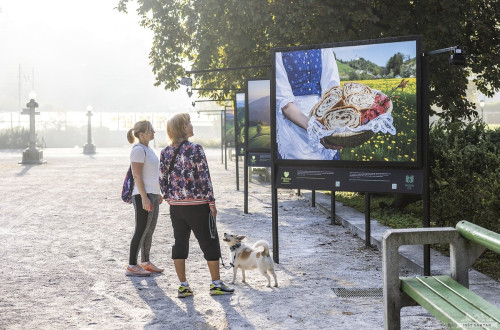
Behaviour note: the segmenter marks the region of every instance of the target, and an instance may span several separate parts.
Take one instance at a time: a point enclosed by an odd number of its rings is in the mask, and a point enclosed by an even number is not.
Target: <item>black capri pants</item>
[[[208,261],[216,261],[220,259],[221,254],[218,235],[212,240],[209,228],[209,214],[210,210],[208,204],[201,204],[199,205],[170,205],[170,213],[171,221],[174,233],[174,237],[175,241],[172,247],[172,259],[187,259],[189,252],[189,241],[192,230],[204,254],[204,258]]]

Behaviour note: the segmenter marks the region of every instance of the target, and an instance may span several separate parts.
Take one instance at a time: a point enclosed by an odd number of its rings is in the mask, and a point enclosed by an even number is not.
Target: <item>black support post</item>
[[[422,197],[423,201],[423,228],[430,227],[430,203],[429,180],[430,171],[429,158],[429,109],[430,105],[429,96],[429,57],[424,55],[421,59],[422,92],[422,114],[423,146],[424,150],[423,155],[424,177]],[[424,276],[430,276],[431,271],[430,262],[430,245],[423,245]]]
[[[244,162],[244,206],[244,213],[248,215],[248,173],[247,158],[247,154],[245,151]]]
[[[371,247],[371,228],[370,217],[371,219],[370,210],[370,195],[369,193],[365,193],[365,245],[367,248]]]
[[[236,154],[235,156],[236,176],[236,188],[238,192],[239,190],[239,161],[238,150],[238,146],[235,146],[235,150]]]
[[[223,165],[224,161],[224,121],[225,111],[221,111],[221,135],[220,133],[221,139],[221,162]]]
[[[279,252],[278,231],[278,199],[277,188],[272,188],[272,226],[273,248],[273,259],[275,263],[279,263]]]
[[[331,225],[334,225],[335,223],[335,216],[336,212],[335,207],[335,191],[331,191]]]
[[[224,149],[225,165],[225,170],[227,170],[227,161],[228,163],[227,156],[227,145],[228,144],[224,143]]]

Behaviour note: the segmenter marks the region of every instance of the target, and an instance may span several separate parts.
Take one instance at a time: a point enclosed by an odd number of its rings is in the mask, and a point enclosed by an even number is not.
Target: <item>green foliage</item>
[[[424,52],[459,45],[465,47],[468,57],[467,67],[448,66],[447,54],[432,56],[429,62],[431,103],[445,110],[440,114],[447,123],[477,117],[476,107],[466,99],[467,79],[471,73],[476,77],[474,82],[479,90],[489,97],[500,89],[500,2],[488,0],[439,1],[427,0],[420,1],[364,0],[343,1],[337,0],[305,0],[293,1],[275,0],[225,0],[136,0],[139,6],[137,11],[142,18],[141,25],[153,31],[154,39],[150,54],[151,65],[157,80],[156,84],[172,90],[179,88],[178,79],[185,75],[185,61],[191,62],[191,70],[201,70],[270,64],[271,49],[275,47],[306,45],[410,35],[422,35]],[[270,70],[263,68],[208,73],[197,75],[193,87],[205,88],[244,87],[247,78],[270,77]],[[233,95],[227,91],[205,91],[202,96],[225,98]],[[118,10],[126,11],[129,0],[118,0]],[[393,75],[406,68],[400,66],[392,68]]]
[[[387,74],[391,73],[392,76],[400,75],[401,73],[401,67],[403,64],[403,54],[399,53],[397,53],[390,58],[387,64],[385,73]]]
[[[416,59],[412,59],[403,63],[401,67],[401,76],[404,77],[415,77],[417,74],[417,68]]]
[[[356,74],[356,70],[347,64],[342,63],[344,62],[337,61],[337,65],[339,73],[340,79],[343,80],[349,79],[350,80],[355,80],[359,79],[359,77],[355,79],[350,79],[351,75]]]
[[[372,77],[377,75],[381,73],[380,67],[374,63],[371,62],[362,58],[344,62],[338,61],[346,65],[350,68],[355,69],[350,71],[361,70],[365,72],[370,76]],[[342,75],[340,69],[339,67],[339,74]],[[355,78],[357,79],[349,79],[352,80],[356,80],[360,78]]]
[[[404,55],[399,52],[391,57],[390,57],[385,67],[381,67],[363,58],[360,58],[348,61],[337,61],[337,65],[339,70],[339,75],[342,80],[364,80],[378,78],[408,77],[416,77],[416,59],[404,60]]]
[[[370,214],[371,218],[374,218],[382,224],[396,229],[405,228],[415,228],[422,227],[422,202],[420,201],[411,204],[403,210],[381,207],[382,204],[389,205],[394,195],[378,194],[371,194],[370,201]],[[353,208],[361,212],[365,212],[365,194],[354,192],[336,192],[336,200],[341,202],[345,205]]]
[[[445,126],[444,122],[440,121],[430,129],[430,140],[431,182],[430,182],[432,217],[438,226],[454,226],[460,220],[465,219],[496,232],[500,232],[500,129],[487,130],[483,122],[457,123]]]
[[[16,128],[0,130],[0,149],[21,149],[29,147],[29,142],[30,130],[22,127],[14,127]]]

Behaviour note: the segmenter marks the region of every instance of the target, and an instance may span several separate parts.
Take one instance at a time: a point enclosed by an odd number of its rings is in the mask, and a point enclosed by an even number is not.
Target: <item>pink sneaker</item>
[[[142,277],[151,275],[151,272],[148,271],[143,269],[141,266],[137,265],[129,265],[127,267],[125,275],[128,276],[140,276]]]
[[[140,263],[140,265],[143,269],[152,273],[161,273],[165,270],[160,268],[159,268],[150,262],[142,262],[144,263]]]

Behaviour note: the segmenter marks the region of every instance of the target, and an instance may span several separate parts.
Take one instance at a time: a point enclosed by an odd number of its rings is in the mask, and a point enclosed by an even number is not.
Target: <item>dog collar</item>
[[[231,252],[233,252],[241,246],[241,243],[237,243],[239,244],[236,244],[230,247]]]

